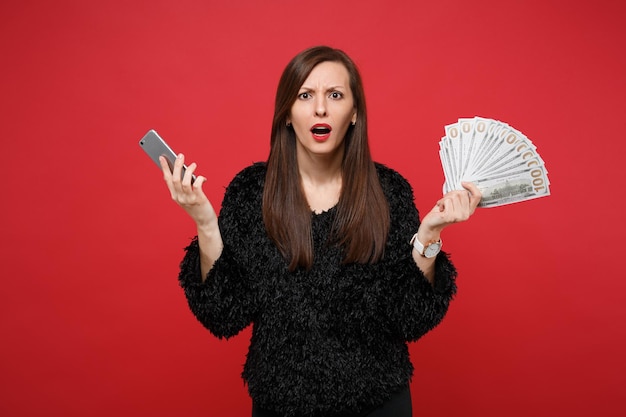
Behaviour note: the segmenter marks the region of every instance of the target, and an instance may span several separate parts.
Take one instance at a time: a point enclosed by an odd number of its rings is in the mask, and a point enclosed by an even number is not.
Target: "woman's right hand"
[[[192,184],[192,175],[197,167],[195,163],[190,164],[182,178],[181,174],[184,163],[184,155],[178,154],[171,173],[166,160],[162,155],[159,159],[165,181],[171,194],[171,198],[186,211],[196,224],[198,232],[198,241],[200,252],[200,265],[203,282],[216,260],[222,255],[223,243],[216,213],[210,202],[202,190],[202,186],[206,178],[199,175]]]
[[[202,190],[202,186],[206,179],[204,176],[198,176],[192,184],[192,175],[197,167],[197,163],[190,164],[183,177],[181,174],[184,163],[184,154],[178,154],[171,173],[166,160],[162,155],[159,159],[164,178],[173,200],[186,211],[196,224],[199,229],[209,228],[213,226],[217,227],[217,216],[210,202]]]

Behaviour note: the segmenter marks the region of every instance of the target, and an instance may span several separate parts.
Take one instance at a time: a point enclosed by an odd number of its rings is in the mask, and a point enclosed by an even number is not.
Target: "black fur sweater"
[[[288,271],[288,265],[265,232],[261,209],[263,187],[266,169],[262,162],[245,169],[237,175],[226,190],[219,219],[224,245],[223,252],[203,284],[200,278],[197,239],[192,241],[181,264],[180,280],[191,309],[200,322],[218,337],[231,337],[252,323],[253,331],[243,375],[255,404],[286,416],[313,417],[352,414],[376,407],[408,384],[413,372],[406,342],[417,340],[441,321],[456,290],[455,282],[456,272],[445,253],[440,253],[436,260],[436,275],[434,289],[414,263],[409,241],[418,228],[419,220],[410,184],[396,172],[377,164],[379,177],[390,206],[391,227],[383,260],[375,264],[342,264],[341,250],[327,244],[335,209],[312,215],[315,260],[311,270]]]

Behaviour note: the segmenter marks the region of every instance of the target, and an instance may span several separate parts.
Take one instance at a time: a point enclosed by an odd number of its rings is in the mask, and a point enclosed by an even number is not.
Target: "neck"
[[[340,182],[342,177],[342,168],[343,152],[332,155],[316,155],[307,153],[303,154],[299,153],[297,156],[299,173],[303,181],[312,185],[322,185],[331,183]]]
[[[307,154],[305,157],[298,157],[299,170],[301,178],[303,190],[307,201],[312,211],[319,213],[326,211],[338,203],[340,196],[342,184],[342,155],[337,155],[333,157]]]

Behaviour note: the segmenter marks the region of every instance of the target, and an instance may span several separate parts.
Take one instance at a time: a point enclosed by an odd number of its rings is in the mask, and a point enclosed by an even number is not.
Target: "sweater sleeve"
[[[256,189],[248,180],[250,176],[244,169],[231,183],[226,191],[218,220],[224,246],[221,256],[217,259],[204,282],[201,278],[198,241],[196,236],[186,249],[186,253],[180,265],[179,282],[184,291],[190,308],[195,316],[211,333],[220,338],[228,338],[237,334],[251,323],[255,315],[256,309],[254,282],[245,268],[248,263],[246,248],[246,236],[250,232],[249,223],[254,222],[256,206]]]
[[[415,341],[439,324],[447,312],[450,303],[456,292],[456,271],[446,252],[440,252],[436,258],[434,285],[428,281],[413,259],[410,240],[420,225],[419,214],[415,206],[413,191],[409,183],[398,174],[390,170],[387,178],[382,181],[390,205],[391,225],[385,258],[381,264],[386,303],[383,309],[389,321],[391,329],[406,341]]]

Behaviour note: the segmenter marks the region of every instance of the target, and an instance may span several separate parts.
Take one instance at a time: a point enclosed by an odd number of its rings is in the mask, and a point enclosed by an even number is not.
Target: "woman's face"
[[[342,63],[328,61],[319,64],[314,68],[299,90],[297,98],[292,107],[288,121],[292,124],[296,136],[298,156],[332,156],[343,155],[343,141],[350,124],[356,121],[356,111],[350,85],[349,73]]]

